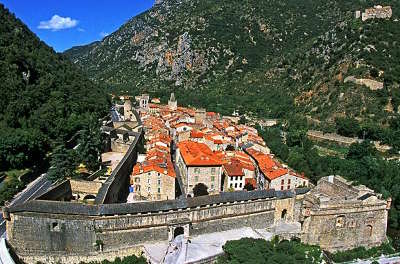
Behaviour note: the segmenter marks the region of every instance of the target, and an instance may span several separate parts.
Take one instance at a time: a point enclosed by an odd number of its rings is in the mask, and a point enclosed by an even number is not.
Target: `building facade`
[[[137,198],[134,200],[147,200],[151,201],[166,200],[171,200],[175,199],[175,180],[176,176],[172,166],[172,164],[151,164],[147,165],[143,163],[138,163],[134,168],[130,178],[130,182],[133,194]]]
[[[179,143],[176,152],[176,162],[181,174],[185,189],[187,194],[193,196],[193,189],[197,184],[202,183],[206,185],[210,194],[217,194],[221,191],[222,161],[206,144],[190,141],[183,141]]]

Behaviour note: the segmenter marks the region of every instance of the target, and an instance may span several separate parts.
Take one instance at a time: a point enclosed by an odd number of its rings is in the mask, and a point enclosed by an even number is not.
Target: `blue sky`
[[[152,7],[154,0],[0,0],[1,3],[19,18],[46,43],[57,51],[63,51],[74,46],[86,44],[102,39],[106,35],[115,31],[130,18]]]

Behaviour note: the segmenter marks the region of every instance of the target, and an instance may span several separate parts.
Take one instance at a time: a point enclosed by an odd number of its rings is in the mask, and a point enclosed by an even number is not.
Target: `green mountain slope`
[[[74,65],[62,55],[56,53],[49,47],[41,41],[19,20],[0,3],[0,141],[0,171],[15,168],[22,168],[36,165],[42,161],[46,154],[54,145],[56,141],[64,142],[81,129],[86,126],[88,121],[94,117],[103,116],[107,111],[109,105],[105,89],[97,86],[91,81]]]
[[[342,116],[351,116],[363,122],[371,121],[385,125],[386,120],[397,112],[400,99],[398,88],[399,79],[400,39],[398,18],[400,10],[399,1],[387,0],[379,2],[368,0],[327,0],[285,0],[228,0],[166,0],[157,2],[152,9],[130,20],[118,30],[103,40],[88,47],[75,48],[64,53],[72,58],[73,62],[81,66],[93,79],[105,82],[117,91],[146,92],[165,98],[174,90],[180,103],[205,106],[209,109],[229,114],[235,109],[254,113],[263,117],[283,117],[297,112],[312,117],[317,124],[321,121],[329,123]],[[393,18],[362,21],[355,18],[355,12],[376,5],[392,5]],[[364,78],[386,83],[382,90],[372,91],[366,86],[347,81],[349,76],[359,79]]]

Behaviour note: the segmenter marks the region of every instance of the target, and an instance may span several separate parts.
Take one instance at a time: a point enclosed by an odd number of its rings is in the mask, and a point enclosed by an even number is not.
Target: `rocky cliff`
[[[263,116],[279,117],[295,111],[311,115],[318,120],[332,120],[336,117],[348,115],[361,119],[383,120],[397,111],[400,101],[398,69],[400,37],[398,18],[400,7],[397,1],[383,1],[379,4],[392,6],[393,16],[388,19],[372,19],[364,22],[355,15],[355,11],[374,6],[374,1],[353,1],[289,0],[285,1],[271,0],[220,0],[158,0],[152,9],[130,20],[118,30],[101,41],[85,47],[75,48],[64,53],[82,67],[93,79],[107,83],[116,90],[136,92],[144,91],[166,98],[169,92],[175,91],[180,103],[206,106],[206,108],[230,114],[234,109],[251,112]],[[372,91],[360,84],[343,81],[348,76],[385,83],[384,88]],[[384,109],[395,109],[391,113]],[[387,104],[395,104],[388,108]]]

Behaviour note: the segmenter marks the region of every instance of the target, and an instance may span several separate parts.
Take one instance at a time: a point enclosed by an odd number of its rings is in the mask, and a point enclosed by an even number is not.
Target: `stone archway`
[[[87,194],[89,195],[85,195],[83,199],[84,200],[92,200],[96,199],[96,196],[91,194]]]
[[[287,215],[287,209],[283,209],[285,210],[282,210],[281,215],[281,219],[282,221],[286,221]]]
[[[173,237],[175,238],[180,235],[184,235],[184,227],[180,226],[179,226],[174,229],[174,233]]]
[[[180,224],[173,224],[169,226],[168,236],[168,240],[170,241],[174,240],[177,236],[182,235],[183,235],[187,238],[189,237],[189,233],[190,223],[184,223]]]

